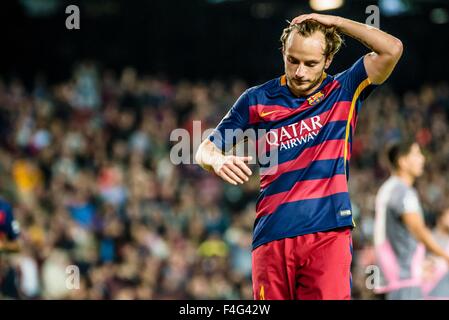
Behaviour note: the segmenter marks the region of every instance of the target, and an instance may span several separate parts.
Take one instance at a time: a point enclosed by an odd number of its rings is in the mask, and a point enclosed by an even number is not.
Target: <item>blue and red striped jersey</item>
[[[239,98],[208,138],[222,151],[228,151],[238,142],[238,138],[226,135],[226,131],[239,129],[244,131],[252,128],[255,134],[258,155],[276,152],[278,161],[260,164],[260,191],[256,204],[256,216],[253,233],[253,249],[265,243],[284,238],[324,231],[347,226],[354,226],[350,198],[348,191],[349,163],[351,156],[352,140],[361,103],[372,91],[375,87],[369,80],[361,57],[348,69],[334,76],[324,74],[325,78],[318,89],[307,97],[298,97],[292,94],[286,83],[285,75],[246,90]]]
[[[5,240],[10,241],[16,240],[19,235],[19,228],[18,223],[15,219],[13,213],[13,209],[11,205],[6,201],[0,197],[0,242]]]

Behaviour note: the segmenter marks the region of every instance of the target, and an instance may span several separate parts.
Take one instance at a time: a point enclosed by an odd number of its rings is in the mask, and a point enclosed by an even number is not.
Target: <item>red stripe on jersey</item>
[[[323,126],[329,122],[340,121],[344,121],[348,119],[351,102],[349,101],[342,101],[334,104],[330,110],[324,112],[313,117],[319,116],[320,122]],[[265,134],[259,138],[257,142],[258,154],[265,153],[269,150],[279,147],[278,145],[268,143],[266,136]],[[295,137],[293,136],[299,137],[301,136],[294,133],[299,130],[296,128],[292,130],[292,124],[284,127],[286,131],[290,136]],[[279,137],[281,136],[280,132],[282,128],[270,129],[270,131],[274,131],[274,134]],[[311,118],[302,120],[308,122],[309,121],[308,125],[310,125]],[[301,127],[298,123],[297,127]],[[284,140],[279,142],[285,142]]]
[[[274,121],[282,120],[286,118],[297,114],[311,107],[315,106],[314,104],[310,105],[308,100],[306,99],[300,106],[296,107],[295,106],[289,107],[278,105],[266,105],[258,104],[249,106],[249,123],[254,124],[259,122]],[[336,88],[340,87],[340,84],[336,79],[325,86],[320,92],[324,95],[322,99],[324,99]]]
[[[281,204],[303,200],[321,198],[335,194],[344,192],[348,192],[347,185],[346,175],[342,174],[338,174],[331,178],[301,181],[295,183],[291,190],[272,195],[267,196],[261,199],[257,206],[256,211],[257,211],[256,218],[273,213]]]
[[[305,168],[309,166],[313,161],[337,159],[344,156],[344,139],[339,140],[328,140],[320,144],[305,149],[297,158],[272,167],[260,173],[261,179],[261,188],[265,188],[282,174],[288,172]]]

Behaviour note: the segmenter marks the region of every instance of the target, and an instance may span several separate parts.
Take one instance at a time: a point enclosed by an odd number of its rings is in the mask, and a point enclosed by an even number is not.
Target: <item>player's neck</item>
[[[398,170],[392,174],[394,175],[409,186],[413,186],[413,185],[415,181],[415,177],[408,173],[403,171]]]

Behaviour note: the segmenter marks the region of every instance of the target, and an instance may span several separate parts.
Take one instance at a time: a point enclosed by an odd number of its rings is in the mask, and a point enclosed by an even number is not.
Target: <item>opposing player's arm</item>
[[[251,171],[245,162],[252,160],[252,157],[242,157],[231,155],[225,155],[217,148],[215,144],[208,139],[205,139],[199,147],[195,157],[196,162],[203,168],[211,172],[215,172],[220,177],[224,180],[234,185],[242,184],[250,179],[248,177],[253,173]]]
[[[364,56],[364,63],[367,74],[372,84],[381,84],[389,77],[395,67],[401,56],[403,51],[403,43],[397,38],[372,26],[353,21],[345,18],[331,15],[311,14],[297,16],[291,23],[298,23],[310,19],[315,20],[327,26],[336,28],[343,33],[357,40],[369,48],[372,52]]]
[[[407,212],[401,215],[402,220],[410,232],[416,239],[424,244],[428,250],[437,255],[443,257],[449,264],[449,255],[445,251],[434,239],[430,230],[427,228],[421,215],[417,213]]]

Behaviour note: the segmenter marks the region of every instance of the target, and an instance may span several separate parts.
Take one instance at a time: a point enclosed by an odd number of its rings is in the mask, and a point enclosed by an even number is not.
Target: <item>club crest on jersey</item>
[[[320,91],[307,99],[307,100],[310,106],[315,105],[321,102],[324,98],[324,94]]]

